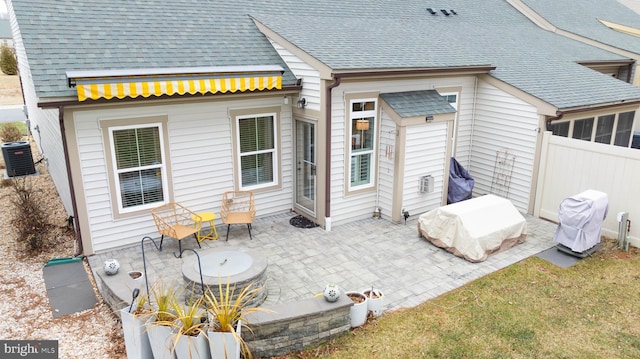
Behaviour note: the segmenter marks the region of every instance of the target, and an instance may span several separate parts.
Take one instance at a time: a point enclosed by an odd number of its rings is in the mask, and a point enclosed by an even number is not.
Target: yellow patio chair
[[[171,202],[155,208],[150,211],[154,219],[158,231],[161,235],[160,250],[162,250],[162,243],[165,236],[171,237],[177,240],[179,244],[180,258],[182,253],[181,240],[191,235],[193,235],[199,247],[201,247],[197,237],[202,219],[200,216],[178,203]]]
[[[223,198],[220,213],[222,222],[228,226],[227,229],[226,242],[228,240],[230,225],[235,224],[246,224],[249,232],[250,238],[252,240],[251,230],[253,222],[255,218],[256,212],[253,191],[228,191],[223,194]]]

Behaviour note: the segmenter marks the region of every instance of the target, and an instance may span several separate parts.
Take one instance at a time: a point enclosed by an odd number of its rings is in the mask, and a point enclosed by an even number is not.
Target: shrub
[[[7,46],[3,45],[0,50],[0,69],[4,74],[11,75],[17,75],[17,62],[14,54],[12,50]]]
[[[28,251],[33,252],[38,251],[43,249],[47,243],[49,213],[48,213],[42,200],[34,188],[28,177],[13,178],[13,194],[11,201],[14,215],[12,223],[19,233],[18,244],[23,244]]]
[[[19,128],[15,125],[11,123],[6,123],[8,124],[4,124],[0,130],[0,140],[3,142],[14,142],[18,141],[22,139],[23,135]]]

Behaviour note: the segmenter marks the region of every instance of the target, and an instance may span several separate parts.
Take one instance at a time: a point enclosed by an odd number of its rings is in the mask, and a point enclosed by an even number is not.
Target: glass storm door
[[[315,132],[315,124],[306,121],[296,120],[295,134],[296,142],[296,205],[307,211],[311,214],[315,215],[316,183],[316,165],[315,142],[316,133]]]

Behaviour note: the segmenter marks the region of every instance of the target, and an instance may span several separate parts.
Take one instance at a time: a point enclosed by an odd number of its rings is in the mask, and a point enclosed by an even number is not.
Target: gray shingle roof
[[[609,28],[602,24],[598,19],[600,19],[640,29],[640,15],[633,11],[616,0],[582,0],[578,2],[550,0],[521,0],[528,6],[558,28],[616,47],[640,54],[640,38],[622,33]]]
[[[334,70],[425,68],[451,66],[492,65],[498,67],[490,74],[560,108],[566,108],[640,98],[640,89],[578,65],[576,61],[622,60],[621,56],[576,42],[540,29],[502,0],[468,1],[463,0],[431,1],[428,6],[421,0],[408,0],[401,2],[373,2],[366,0],[350,0],[321,2],[308,0],[239,0],[231,1],[157,0],[152,2],[141,0],[80,1],[66,0],[12,0],[37,88],[39,97],[73,96],[73,90],[67,87],[65,71],[166,67],[190,67],[246,65],[285,65],[252,21],[251,16]],[[426,7],[454,9],[458,15],[428,15]],[[288,69],[282,82],[290,84],[296,81]]]
[[[451,113],[456,113],[455,109],[435,90],[425,90],[423,91],[413,91],[389,93],[385,93],[379,94],[382,98],[400,117],[404,118],[431,115]]]

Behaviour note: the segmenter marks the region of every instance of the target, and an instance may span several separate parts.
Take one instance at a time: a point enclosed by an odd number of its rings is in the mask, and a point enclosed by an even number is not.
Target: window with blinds
[[[277,184],[276,177],[277,160],[276,145],[276,118],[275,114],[262,114],[255,116],[237,118],[237,128],[239,151],[240,185],[242,189],[266,187]]]
[[[164,192],[163,175],[164,171],[161,136],[162,131],[160,123],[141,126],[130,126],[109,128],[113,151],[113,167],[115,171],[116,184],[119,192],[119,203],[121,210],[134,207],[163,203],[165,197]]]
[[[375,99],[350,100],[349,114],[351,146],[350,147],[350,164],[349,168],[350,188],[355,189],[372,185],[373,181],[372,175],[374,166],[374,155],[377,111]]]

